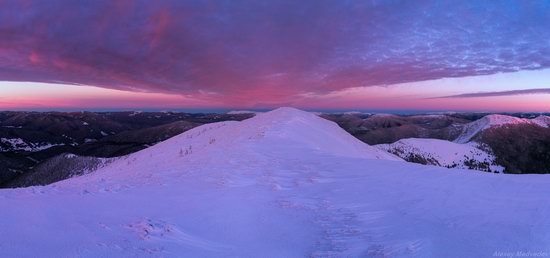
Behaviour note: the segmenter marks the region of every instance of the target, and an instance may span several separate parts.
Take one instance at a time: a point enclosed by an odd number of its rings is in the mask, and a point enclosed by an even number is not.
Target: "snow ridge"
[[[268,146],[272,149],[287,149],[293,145],[294,155],[300,155],[302,151],[314,151],[324,155],[372,159],[379,159],[397,161],[403,161],[402,159],[385,151],[362,142],[346,132],[335,123],[319,117],[317,115],[292,108],[280,108],[269,112],[258,114],[251,118],[240,122],[234,121],[228,121],[208,124],[197,127],[148,148],[115,161],[108,167],[99,170],[94,174],[110,173],[114,170],[118,171],[114,177],[133,179],[137,173],[151,173],[144,169],[143,161],[147,159],[147,166],[154,167],[158,170],[171,170],[175,167],[181,166],[182,160],[204,159],[204,157],[222,157],[229,153],[242,153],[257,152],[258,147]]]
[[[496,172],[502,172],[504,168],[495,164],[495,156],[481,149],[479,144],[473,142],[462,144],[452,142],[444,140],[434,139],[412,138],[403,139],[391,144],[385,144],[375,145],[379,148],[395,154],[400,157],[406,160],[415,162],[452,168],[472,169],[476,170]]]
[[[541,126],[539,125],[541,124],[530,119],[520,118],[504,115],[495,114],[491,114],[472,122],[465,125],[461,134],[454,142],[461,143],[465,143],[471,140],[482,131],[490,128],[504,126],[509,125],[528,124]]]

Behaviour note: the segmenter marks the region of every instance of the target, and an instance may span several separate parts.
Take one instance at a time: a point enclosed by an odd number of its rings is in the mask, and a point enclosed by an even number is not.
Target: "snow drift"
[[[498,175],[487,173],[468,173],[464,170],[439,168],[408,163],[379,149],[363,144],[332,123],[316,116],[296,109],[283,108],[240,122],[225,122],[201,126],[147,149],[120,159],[93,173],[45,186],[0,191],[0,254],[11,257],[75,257],[150,256],[159,257],[393,257],[488,257],[499,251],[548,251],[550,240],[549,177],[538,175]]]

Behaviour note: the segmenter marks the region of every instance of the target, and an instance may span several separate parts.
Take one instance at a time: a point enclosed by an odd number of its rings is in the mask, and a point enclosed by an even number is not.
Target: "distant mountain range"
[[[123,156],[141,150],[203,124],[232,120],[241,121],[257,114],[250,111],[237,111],[226,114],[197,114],[173,112],[108,112],[104,113],[82,112],[0,112],[0,187],[17,187],[51,183],[72,176],[85,173],[102,164],[111,158]],[[447,167],[464,168],[492,172],[517,173],[550,173],[550,140],[549,117],[537,114],[517,114],[512,115],[468,113],[413,115],[374,114],[355,112],[347,112],[339,114],[318,114],[323,118],[333,121],[359,140],[400,157],[410,162]]]
[[[375,145],[397,155],[411,162],[449,167],[460,167],[484,171],[514,173],[550,173],[550,116],[535,114],[515,114],[516,116],[497,114],[462,113],[430,115],[414,115],[408,116],[349,113],[347,114],[322,114],[324,118],[334,121],[351,134],[368,144]]]

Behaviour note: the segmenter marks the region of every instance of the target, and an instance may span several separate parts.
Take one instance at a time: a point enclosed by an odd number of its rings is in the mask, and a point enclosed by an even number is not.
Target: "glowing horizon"
[[[521,94],[522,90],[530,90],[533,84],[550,85],[550,69],[544,70],[518,72],[460,78],[451,78],[383,86],[357,87],[320,94],[309,93],[292,96],[291,100],[281,105],[271,103],[264,106],[253,105],[238,105],[230,104],[235,100],[213,101],[217,98],[199,98],[177,94],[117,90],[92,86],[23,82],[0,82],[0,110],[61,110],[65,109],[82,110],[151,109],[157,110],[196,109],[267,109],[282,106],[290,106],[313,110],[391,110],[436,111],[541,112],[550,112],[550,90],[531,94]],[[502,93],[502,96],[490,96],[446,97],[464,94],[491,93]]]

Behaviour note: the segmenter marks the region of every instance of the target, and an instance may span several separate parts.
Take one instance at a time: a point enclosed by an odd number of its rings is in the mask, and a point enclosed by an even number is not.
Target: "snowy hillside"
[[[363,144],[331,122],[299,110],[283,108],[240,122],[225,122],[200,126],[152,147],[117,160],[95,172],[47,186],[0,191],[0,254],[9,257],[318,257],[491,257],[495,252],[546,251],[550,242],[549,177],[537,175],[500,175],[489,173],[475,173],[407,163],[379,149]]]
[[[99,168],[104,166],[115,159],[103,158],[80,156],[72,154],[61,154],[45,161],[37,165],[27,172],[18,176],[12,180],[2,185],[4,187],[14,188],[38,185],[45,185],[60,181],[69,178],[93,172]]]
[[[454,142],[460,143],[464,143],[468,142],[481,132],[489,128],[503,126],[507,125],[528,124],[536,125],[541,126],[541,121],[522,118],[520,118],[504,115],[492,114],[465,125],[460,136]]]
[[[24,139],[16,138],[0,138],[0,152],[23,151],[33,152],[38,151],[44,150],[55,146],[60,146],[64,144],[62,144],[43,143],[28,143],[23,140]]]
[[[408,161],[417,163],[441,166],[451,168],[475,169],[476,170],[496,172],[502,172],[505,168],[495,165],[495,157],[491,154],[479,148],[478,143],[470,143],[460,144],[448,141],[435,139],[407,138],[409,139],[403,139],[391,144],[385,144],[375,145],[379,148],[394,154]]]
[[[540,126],[547,128],[550,127],[550,117],[542,115],[537,117],[533,119],[532,120],[532,121]]]

